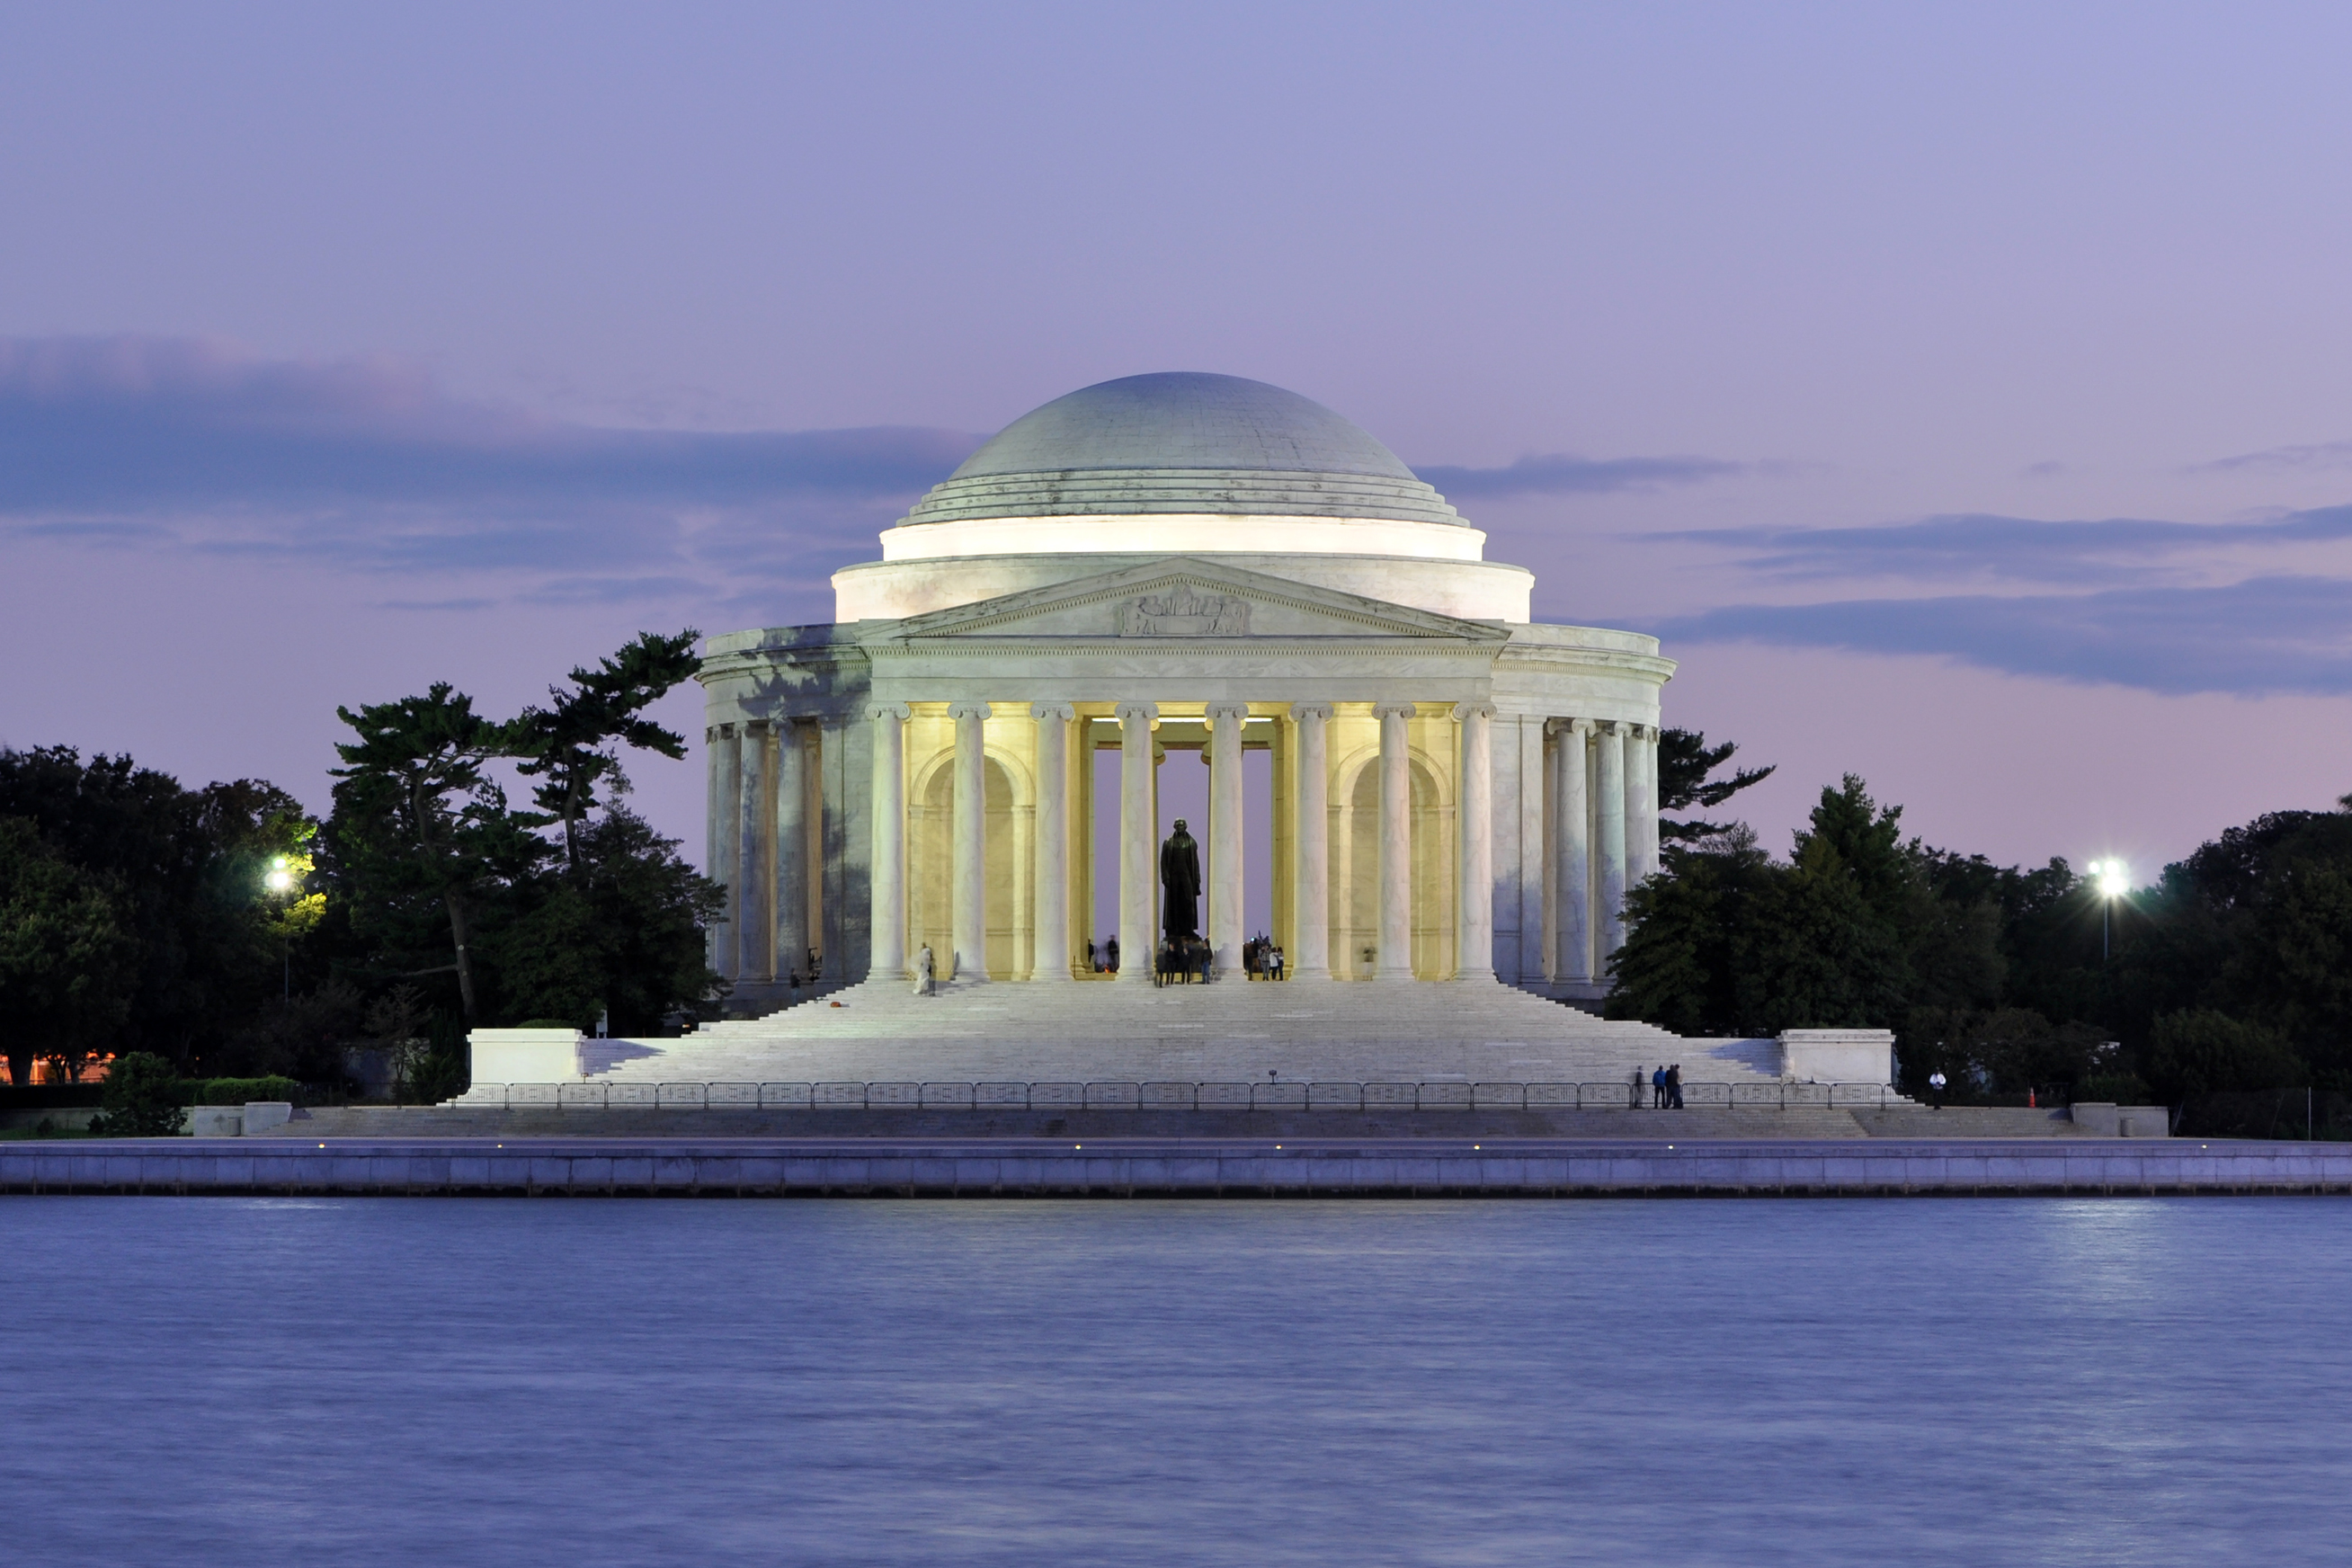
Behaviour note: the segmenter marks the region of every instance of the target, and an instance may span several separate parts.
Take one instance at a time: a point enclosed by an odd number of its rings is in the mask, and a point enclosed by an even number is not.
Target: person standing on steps
[[[1651,1109],[1664,1109],[1666,1103],[1666,1067],[1663,1063],[1651,1074],[1652,1097]]]
[[[934,995],[934,958],[929,945],[926,942],[919,950],[914,965],[914,995],[922,996]]]
[[[1664,1081],[1668,1095],[1668,1109],[1678,1110],[1685,1109],[1679,1064],[1671,1064],[1666,1069]]]
[[[1942,1110],[1947,1082],[1945,1075],[1938,1069],[1929,1075],[1928,1083],[1931,1092],[1931,1109],[1937,1110]]]
[[[1108,937],[1105,950],[1107,972],[1114,974],[1118,972],[1120,965],[1120,947],[1117,933],[1112,933]]]
[[[1638,1065],[1633,1070],[1633,1078],[1631,1105],[1634,1110],[1643,1108],[1643,1089],[1648,1077]]]

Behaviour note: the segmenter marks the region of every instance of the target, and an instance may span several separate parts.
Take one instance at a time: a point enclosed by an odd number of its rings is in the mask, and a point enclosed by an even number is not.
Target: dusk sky
[[[1664,713],[1780,770],[1738,805],[1777,850],[1825,783],[1855,771],[1930,842],[2008,861],[2122,855],[2140,876],[2264,809],[2330,806],[2352,784],[2352,8],[2313,5],[1624,6],[611,6],[16,5],[0,19],[0,743],[126,751],[189,782],[262,775],[325,808],[337,705],[394,699],[446,678],[501,713],[637,632],[830,620],[830,578],[990,431],[1078,385],[1152,370],[1222,371],[1288,386],[1364,425],[1489,533],[1488,555],[1537,572],[1537,618],[1654,631],[1681,664]],[[667,704],[697,755],[635,763],[641,806],[700,857],[699,690]]]

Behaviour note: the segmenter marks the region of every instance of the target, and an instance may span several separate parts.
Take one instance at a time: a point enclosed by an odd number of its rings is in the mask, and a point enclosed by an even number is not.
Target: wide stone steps
[[[1104,982],[948,984],[921,997],[908,984],[867,983],[757,1018],[714,1023],[682,1039],[593,1042],[589,1081],[618,1084],[810,1082],[1424,1082],[1627,1084],[1663,1062],[1681,1062],[1685,1081],[1754,1085],[1777,1081],[1777,1048],[1771,1041],[1685,1039],[1643,1023],[1602,1019],[1497,984],[1256,983],[1230,978],[1214,984],[1147,988]]]

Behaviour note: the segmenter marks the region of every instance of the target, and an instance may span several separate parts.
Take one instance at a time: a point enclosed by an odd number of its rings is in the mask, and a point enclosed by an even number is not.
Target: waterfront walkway
[[[0,1145],[0,1191],[173,1194],[1017,1197],[1021,1196],[1316,1197],[1708,1195],[2102,1195],[2352,1193],[2352,1144],[2162,1140],[1707,1140],[1676,1142],[1511,1139],[1069,1139],[908,1140],[848,1139],[432,1141],[158,1140]]]

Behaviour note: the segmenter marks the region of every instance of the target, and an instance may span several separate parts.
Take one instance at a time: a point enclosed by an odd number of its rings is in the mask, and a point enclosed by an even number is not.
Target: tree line
[[[1874,802],[1862,779],[1851,775],[1825,789],[1784,859],[1770,855],[1744,824],[1678,820],[1662,827],[1661,870],[1629,895],[1627,942],[1612,962],[1608,1012],[1687,1034],[1756,1037],[1794,1027],[1894,1027],[1903,1088],[1922,1090],[1930,1073],[1990,1095],[2055,1088],[2084,1099],[2179,1102],[2193,1096],[2289,1087],[2352,1091],[2352,795],[2335,811],[2278,811],[2222,833],[2146,886],[2112,897],[2061,858],[2039,867],[2001,866],[1904,837],[1901,806]],[[1661,809],[1713,808],[1771,770],[1716,776],[1736,748],[1671,731],[1662,742]]]
[[[627,751],[682,759],[685,739],[646,717],[651,705],[700,668],[692,631],[642,635],[512,718],[491,719],[446,682],[392,702],[337,710],[351,736],[338,744],[331,811],[320,821],[283,789],[252,779],[191,788],[126,756],[82,756],[69,746],[0,752],[0,1017],[12,1083],[28,1084],[37,1059],[69,1079],[101,1055],[152,1054],[183,1077],[287,1076],[315,1086],[341,1087],[352,1046],[378,1047],[422,1098],[462,1088],[464,1035],[470,1026],[553,1020],[633,1035],[664,1034],[712,1009],[725,984],[707,963],[705,932],[722,894],[628,805]],[[527,805],[509,800],[507,774],[530,791]]]
[[[392,702],[346,709],[331,813],[320,821],[274,784],[247,779],[192,789],[125,756],[83,757],[67,746],[0,752],[0,1013],[12,1082],[28,1083],[36,1058],[70,1078],[100,1056],[152,1053],[183,1077],[289,1077],[323,1087],[341,1082],[352,1045],[379,1047],[420,1098],[457,1089],[469,1026],[547,1021],[654,1036],[715,1012],[726,984],[707,964],[706,935],[723,894],[628,805],[627,752],[682,758],[685,740],[646,717],[653,702],[698,670],[690,631],[640,637],[512,718],[489,718],[447,683]],[[1773,770],[1735,766],[1736,744],[1670,729],[1660,737],[1661,871],[1629,894],[1627,943],[1612,962],[1608,1012],[1696,1036],[1766,1036],[1791,1027],[1893,1026],[1906,1089],[1935,1072],[1992,1095],[2053,1087],[2093,1099],[2164,1099],[2290,1085],[2352,1091],[2352,810],[2276,812],[2222,834],[2144,887],[2110,901],[2062,858],[2031,868],[1927,846],[1852,775],[1826,789],[1784,858],[1769,854],[1746,824],[1706,818]],[[528,789],[527,805],[509,799],[508,776]]]

